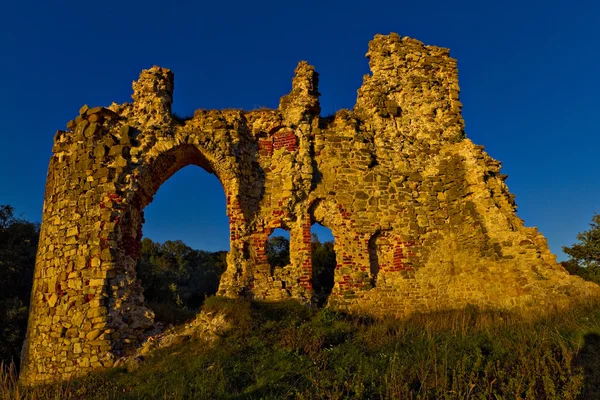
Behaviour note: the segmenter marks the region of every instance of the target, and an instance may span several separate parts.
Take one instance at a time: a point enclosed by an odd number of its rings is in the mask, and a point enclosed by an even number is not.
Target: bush
[[[26,331],[28,311],[39,232],[39,225],[16,217],[14,208],[7,205],[0,205],[0,362],[9,363],[11,360],[18,364],[19,360],[21,347]]]
[[[563,246],[563,251],[570,257],[568,261],[561,263],[569,273],[578,275],[587,280],[600,284],[600,214],[595,214],[590,225],[590,229],[577,235],[578,243],[574,244],[570,247]]]

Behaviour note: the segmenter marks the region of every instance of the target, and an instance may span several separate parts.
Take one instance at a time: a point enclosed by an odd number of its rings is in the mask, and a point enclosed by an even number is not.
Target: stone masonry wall
[[[318,74],[305,61],[298,64],[290,93],[282,98],[278,110],[197,110],[191,119],[181,120],[172,116],[173,73],[157,66],[143,72],[133,86],[133,103],[80,109],[78,116],[56,135],[48,173],[39,248],[21,378],[29,384],[69,378],[112,366],[117,357],[133,353],[152,328],[153,312],[144,306],[142,284],[136,279],[135,268],[142,236],[143,212],[163,182],[180,169],[193,163],[218,177],[225,193],[230,224],[230,250],[218,294],[231,297],[244,296],[265,300],[295,299],[313,303],[310,225],[317,222],[333,230],[337,263],[329,308],[378,316],[463,307],[468,304],[540,312],[600,293],[599,287],[567,274],[555,261],[543,236],[534,228],[525,228],[515,213],[515,204],[500,172],[500,164],[465,137],[455,62],[446,50],[392,34],[376,36],[369,46],[371,75],[366,75],[353,110],[342,110],[327,118],[320,117]],[[290,230],[291,265],[271,269],[265,256],[265,243],[273,230],[280,227]]]

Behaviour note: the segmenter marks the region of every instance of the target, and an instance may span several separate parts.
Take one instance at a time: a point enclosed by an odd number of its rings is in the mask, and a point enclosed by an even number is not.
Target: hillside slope
[[[469,308],[465,310],[430,314],[416,314],[406,321],[361,319],[326,310],[315,311],[293,302],[271,303],[233,301],[212,297],[203,308],[203,313],[225,315],[231,327],[212,343],[191,336],[168,349],[155,351],[140,361],[77,381],[17,391],[11,386],[5,373],[0,399],[17,398],[30,399],[272,399],[295,398],[305,399],[378,398],[561,398],[596,398],[600,360],[594,355],[600,353],[600,309],[592,304],[534,321],[523,321],[513,314],[496,311],[490,312]]]

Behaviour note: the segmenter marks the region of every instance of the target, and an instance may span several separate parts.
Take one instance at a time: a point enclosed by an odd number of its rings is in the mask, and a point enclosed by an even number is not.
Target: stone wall
[[[308,303],[313,301],[310,227],[317,222],[333,230],[337,262],[334,286],[327,305],[339,310],[381,316],[475,305],[539,312],[600,293],[599,287],[568,275],[556,262],[543,236],[534,228],[525,228],[515,213],[515,204],[500,172],[500,164],[465,137],[455,62],[446,49],[424,45],[415,39],[377,35],[368,47],[372,74],[365,76],[354,110],[342,110],[327,118],[320,117],[318,74],[305,61],[298,64],[290,93],[282,98],[278,110],[197,110],[191,119],[181,120],[172,115],[173,73],[157,66],[142,72],[139,80],[133,83],[133,103],[80,109],[78,116],[56,135],[48,175],[27,338],[21,378],[26,384],[65,379],[112,366],[116,358],[133,353],[152,328],[154,314],[144,306],[142,287],[134,271],[142,237],[143,211],[163,182],[180,169],[193,163],[218,177],[225,193],[230,224],[230,251],[227,258],[228,267],[221,280],[219,294],[228,297],[246,296],[263,300],[295,299]],[[290,231],[291,264],[271,270],[265,255],[265,243],[274,229],[282,227]]]

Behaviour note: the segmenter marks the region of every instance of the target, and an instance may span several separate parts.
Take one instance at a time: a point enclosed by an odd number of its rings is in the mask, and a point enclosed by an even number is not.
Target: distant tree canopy
[[[600,214],[595,214],[592,219],[589,230],[579,233],[576,237],[579,242],[569,247],[563,246],[564,253],[570,256],[570,259],[562,264],[570,273],[579,275],[585,279],[593,281],[600,284]]]
[[[316,234],[312,234],[312,256],[313,278],[313,288],[318,306],[324,305],[328,297],[331,293],[334,283],[334,273],[336,265],[336,255],[334,249],[334,242],[332,241],[321,242]]]
[[[266,244],[265,249],[267,260],[270,265],[272,270],[277,267],[283,267],[290,264],[290,245],[289,241],[286,237],[282,236],[274,236],[269,238]]]
[[[0,205],[0,361],[10,362],[12,358],[18,365],[21,347],[25,335],[33,276],[39,233],[39,225],[15,216],[15,209],[8,205]]]
[[[171,314],[189,310],[189,316],[193,315],[202,304],[206,296],[213,295],[217,292],[221,274],[226,270],[226,251],[210,252],[192,249],[181,241],[167,241],[162,244],[155,242],[148,238],[143,238],[141,254],[136,267],[137,277],[141,280],[146,301],[156,313],[159,320],[171,319],[165,322],[178,322],[176,317],[174,321]]]

